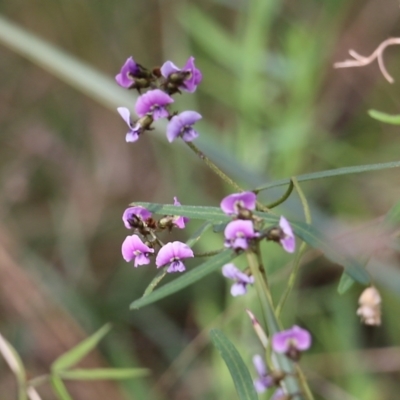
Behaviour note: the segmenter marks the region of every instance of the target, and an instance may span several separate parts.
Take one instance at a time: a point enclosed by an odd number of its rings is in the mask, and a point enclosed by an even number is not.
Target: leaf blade
[[[208,259],[205,263],[198,266],[194,269],[185,273],[173,281],[166,284],[155,290],[146,296],[140,298],[132,302],[129,309],[138,309],[144,306],[151,304],[180,290],[196,282],[215,271],[225,263],[229,261],[237,255],[230,250],[226,250]]]
[[[111,329],[111,324],[106,324],[101,328],[93,334],[84,340],[67,352],[63,354],[54,361],[51,367],[53,371],[61,371],[70,367],[77,363],[90,352]]]
[[[255,390],[251,376],[247,367],[239,353],[235,347],[223,333],[220,330],[214,329],[210,331],[211,340],[221,355],[228,368],[235,385],[236,390],[238,395],[241,400],[257,400],[258,396]]]
[[[399,114],[395,115],[389,114],[375,110],[372,109],[368,111],[369,116],[381,122],[387,123],[389,124],[400,125],[400,116]]]
[[[59,375],[61,379],[74,380],[118,380],[138,378],[146,376],[150,374],[150,370],[143,368],[119,368],[115,369],[107,368],[101,368],[97,369],[77,369],[65,371],[60,371]]]
[[[59,400],[73,400],[71,396],[69,394],[67,390],[67,389],[62,381],[59,376],[53,375],[52,374],[50,382],[55,394],[56,394]]]

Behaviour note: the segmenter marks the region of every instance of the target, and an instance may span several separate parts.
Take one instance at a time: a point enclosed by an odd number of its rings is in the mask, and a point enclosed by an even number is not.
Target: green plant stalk
[[[280,198],[274,202],[267,205],[266,207],[270,209],[271,209],[281,204],[288,199],[292,192],[294,187],[293,182],[294,181],[290,180],[289,186],[281,198]]]
[[[219,177],[225,182],[239,192],[243,192],[246,190],[241,187],[232,179],[227,175],[212,161],[195,145],[191,142],[183,142],[211,169],[218,177]],[[265,212],[269,212],[269,208],[261,203],[257,201],[257,209]]]
[[[273,306],[271,302],[271,296],[268,289],[259,267],[258,257],[256,253],[251,250],[247,250],[246,255],[249,266],[254,277],[256,289],[263,312],[265,322],[268,328],[268,333],[270,337],[274,334],[280,331],[280,324],[275,314]],[[285,355],[276,353],[276,358],[280,369],[287,374],[284,380],[285,386],[288,392],[288,394],[293,396],[297,395],[301,392],[301,388],[295,374],[296,373],[295,366],[292,361],[288,359]]]
[[[312,220],[309,206],[306,198],[300,186],[296,177],[292,177],[291,180],[300,198],[303,207],[305,218],[307,224],[311,224]]]

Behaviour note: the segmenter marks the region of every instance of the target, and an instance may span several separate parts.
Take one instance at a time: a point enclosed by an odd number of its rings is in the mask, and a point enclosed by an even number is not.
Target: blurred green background
[[[399,114],[400,48],[392,47],[385,52],[386,65],[396,81],[392,86],[384,80],[376,64],[361,68],[334,70],[332,62],[345,60],[350,47],[367,56],[387,37],[400,35],[399,1],[385,0],[347,1],[209,0],[199,1],[169,0],[104,1],[84,0],[0,1],[0,14],[32,33],[25,38],[9,34],[6,22],[0,19],[0,216],[0,332],[18,349],[31,377],[46,373],[53,360],[109,320],[115,326],[96,353],[87,358],[83,366],[149,367],[153,372],[150,378],[119,383],[97,382],[67,384],[74,400],[171,399],[236,399],[234,387],[224,363],[209,342],[209,330],[217,326],[233,341],[250,367],[252,355],[262,351],[244,309],[259,311],[254,290],[244,297],[232,299],[228,285],[218,273],[161,302],[138,311],[128,311],[129,303],[139,297],[156,272],[153,266],[134,269],[122,260],[120,246],[127,233],[120,218],[130,201],[171,202],[176,195],[183,204],[216,206],[229,190],[183,146],[167,143],[163,129],[145,135],[137,144],[124,143],[126,126],[114,109],[119,105],[133,108],[136,95],[123,93],[112,80],[128,56],[150,68],[171,59],[181,67],[191,54],[205,77],[195,95],[184,94],[176,103],[178,109],[193,109],[202,113],[200,145],[223,169],[246,187],[299,174],[337,167],[399,160],[398,128],[374,121],[366,114],[369,108]],[[379,328],[363,327],[356,316],[357,300],[362,288],[356,285],[340,297],[337,290],[341,269],[311,250],[306,254],[299,283],[283,311],[286,327],[296,323],[312,331],[315,346],[301,361],[317,399],[342,400],[394,400],[400,387],[400,317],[400,274],[396,240],[379,230],[379,219],[400,199],[398,170],[392,170],[304,183],[302,187],[311,203],[315,223],[348,250],[370,259],[368,267],[383,298],[383,325]],[[266,265],[277,299],[287,280],[291,260],[276,245],[266,247]],[[14,376],[0,359],[0,400],[16,399]],[[210,233],[196,248],[199,252],[220,247],[222,237]],[[291,218],[304,219],[297,199],[281,209]],[[60,50],[56,55],[30,41],[34,34]],[[184,240],[197,226],[193,221],[186,232],[173,233],[173,238]],[[265,192],[264,201],[272,202],[285,189]],[[38,388],[43,400],[53,399],[49,386]],[[69,59],[70,55],[93,69],[84,70]],[[51,63],[59,65],[55,77]]]

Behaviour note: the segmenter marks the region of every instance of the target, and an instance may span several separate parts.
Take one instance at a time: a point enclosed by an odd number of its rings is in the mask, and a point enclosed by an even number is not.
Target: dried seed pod
[[[374,326],[379,326],[381,323],[381,299],[380,295],[378,291],[375,287],[367,287],[362,293],[359,299],[359,307],[357,311],[357,315],[361,316],[361,320],[364,324]]]

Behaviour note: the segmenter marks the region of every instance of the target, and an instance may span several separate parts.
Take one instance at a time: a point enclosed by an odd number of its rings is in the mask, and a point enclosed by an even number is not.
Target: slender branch
[[[400,38],[389,38],[380,44],[374,52],[370,56],[366,57],[360,55],[353,50],[349,50],[350,56],[354,58],[340,62],[334,63],[334,68],[339,68],[360,67],[365,66],[372,63],[376,58],[381,72],[385,78],[389,83],[394,83],[394,80],[391,76],[387,71],[383,59],[383,53],[386,48],[391,45],[400,45]]]
[[[201,257],[208,257],[216,255],[220,253],[225,249],[223,248],[221,249],[219,249],[207,252],[199,253],[194,253],[194,257],[198,258]]]
[[[274,202],[267,205],[268,208],[271,209],[279,205],[285,201],[290,195],[292,192],[294,187],[293,182],[291,179],[288,187],[286,191],[281,198],[280,198]]]

